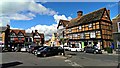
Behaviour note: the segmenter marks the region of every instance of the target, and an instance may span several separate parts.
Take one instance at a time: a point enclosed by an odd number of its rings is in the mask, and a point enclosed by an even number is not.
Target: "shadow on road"
[[[23,63],[15,61],[15,62],[4,63],[2,64],[2,68],[5,68],[14,66],[18,65],[23,64]]]
[[[69,55],[76,56],[77,54],[73,52],[69,53],[66,54]]]

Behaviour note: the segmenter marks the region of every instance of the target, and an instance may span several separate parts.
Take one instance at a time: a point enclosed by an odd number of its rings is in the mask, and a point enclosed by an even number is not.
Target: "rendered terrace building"
[[[7,29],[7,27],[0,27],[0,46],[5,45],[5,40],[6,36],[5,38],[5,32]]]
[[[57,37],[60,42],[60,40],[61,38],[65,38],[66,39],[65,32],[66,28],[65,30],[67,24],[71,21],[64,20],[60,20],[57,28],[57,36],[59,37]],[[65,37],[64,37],[64,36],[65,36]]]
[[[112,19],[113,27],[113,39],[115,40],[113,40],[115,45],[115,49],[118,48],[118,43],[120,46],[120,14],[119,14],[114,18]],[[119,46],[119,48],[120,48],[120,47]]]
[[[68,43],[73,44],[80,43],[82,48],[84,48],[84,46],[86,46],[90,44],[97,43],[99,43],[103,49],[109,46],[112,40],[112,21],[110,19],[110,10],[108,10],[105,8],[101,8],[101,9],[91,12],[87,14],[83,15],[83,12],[82,11],[78,11],[77,14],[77,18],[72,19],[69,23],[68,21],[68,25],[66,25],[66,27],[64,31],[65,35],[64,33],[64,38],[67,38],[68,39]]]

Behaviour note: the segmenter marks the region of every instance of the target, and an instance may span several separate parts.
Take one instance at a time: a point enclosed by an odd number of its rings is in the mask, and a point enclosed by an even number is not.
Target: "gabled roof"
[[[65,20],[60,20],[58,25],[57,28],[58,30],[59,26],[63,25],[63,27],[67,27],[65,26],[71,21]]]
[[[120,18],[120,14],[117,15],[117,16],[112,19],[116,19]]]
[[[102,8],[100,9],[95,11],[82,16],[79,18],[72,19],[70,23],[69,22],[68,27],[70,27],[75,26],[80,24],[87,23],[94,21],[100,20],[103,15],[104,11],[106,10],[107,12],[106,8]]]
[[[8,27],[0,27],[0,31],[5,31],[7,28]]]
[[[12,31],[16,33],[17,35],[20,31],[21,32],[25,35],[25,30],[15,29],[10,29],[10,32],[12,32]]]

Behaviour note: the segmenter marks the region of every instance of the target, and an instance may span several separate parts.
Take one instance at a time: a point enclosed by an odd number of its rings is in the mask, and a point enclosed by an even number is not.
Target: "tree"
[[[60,38],[60,40],[64,46],[65,40],[64,38]]]

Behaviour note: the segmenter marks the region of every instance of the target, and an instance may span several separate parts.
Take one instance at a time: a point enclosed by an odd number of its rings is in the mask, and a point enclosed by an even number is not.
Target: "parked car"
[[[22,49],[21,47],[21,52],[27,52],[27,48],[23,47]]]
[[[56,51],[58,55],[64,55],[64,49],[60,46],[56,47],[53,48],[56,48]]]
[[[34,46],[32,49],[32,54],[34,54],[37,49],[41,47],[44,47],[42,46]]]
[[[42,50],[47,47],[49,46],[44,46],[39,48],[35,50],[34,51],[34,55],[37,55],[37,52]]]
[[[34,50],[38,49],[39,48],[43,46],[34,45],[30,45],[28,49],[27,48],[28,53],[30,53],[34,54]]]
[[[102,53],[101,49],[99,49],[91,47],[85,47],[84,51],[85,49],[85,53],[89,53],[98,54],[102,54]]]
[[[47,57],[46,56],[58,55],[60,52],[62,54],[64,51],[64,49],[60,49],[59,47],[47,47],[37,52],[37,56],[36,54],[37,58],[39,56]]]

